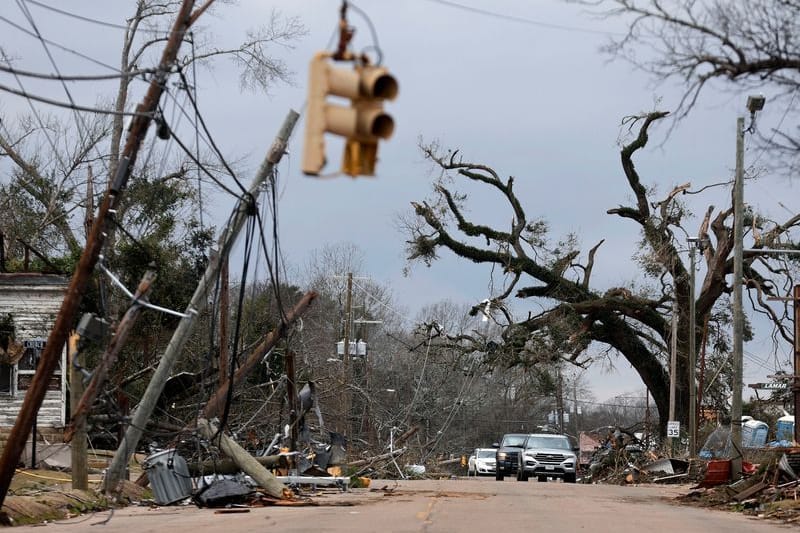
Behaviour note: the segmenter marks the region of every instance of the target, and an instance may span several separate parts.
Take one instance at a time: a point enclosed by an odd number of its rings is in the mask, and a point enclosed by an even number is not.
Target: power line
[[[17,4],[20,9],[30,24],[42,46],[52,66],[58,75],[62,75],[50,50],[34,20],[32,15],[23,1],[17,0]],[[83,146],[88,146],[87,140],[89,129],[82,115],[77,110],[73,109],[73,115],[76,125],[79,139]],[[60,82],[70,103],[74,106],[75,102],[65,81],[61,80]],[[97,148],[97,145],[93,143],[94,148],[98,154],[106,172],[108,171],[105,161]]]
[[[81,58],[118,73],[122,72],[118,68],[107,64],[93,58],[87,55],[50,40],[44,39],[44,42]],[[0,21],[4,22],[9,25],[30,36],[39,39],[36,35],[30,31],[16,23],[5,17],[0,16]]]
[[[188,81],[181,69],[177,71],[185,88],[186,86],[186,92],[190,102],[196,115],[197,119],[205,134],[211,147],[214,151],[222,164],[237,184],[243,194],[247,194],[249,192],[239,180],[232,168],[229,165],[214,140],[212,135],[207,127],[196,101],[188,89],[189,86]]]
[[[239,194],[228,187],[223,183],[200,161],[196,158],[192,152],[180,139],[173,130],[170,133],[170,138],[176,142],[176,143],[189,158],[193,162],[200,168],[203,173],[204,173],[216,184],[224,191],[234,197],[239,198]]]
[[[0,71],[19,76],[55,81],[96,81],[115,80],[125,78],[133,78],[142,77],[142,81],[147,81],[144,75],[154,74],[158,69],[143,69],[130,71],[127,73],[121,73],[102,75],[71,75],[51,74],[22,70],[10,67],[0,65]]]
[[[100,20],[59,9],[55,7],[33,0],[24,0],[28,3],[30,3],[47,10],[72,18],[97,25],[117,29],[128,31],[128,26],[123,25]],[[168,34],[169,32],[165,31],[145,29],[144,31],[155,33],[161,33]]]
[[[5,85],[0,84],[0,91],[21,96],[25,98],[55,106],[73,110],[82,111],[99,114],[123,116],[149,116],[152,114],[136,112],[117,111],[83,106],[52,99],[29,93],[24,90],[17,90]]]
[[[508,15],[497,12],[469,6],[448,0],[428,0],[428,1],[461,10],[481,15],[518,23],[526,24],[544,28],[571,32],[623,37],[625,34],[617,32],[612,32],[550,23],[523,17]]]
[[[413,320],[403,313],[398,311],[369,292],[369,290],[364,287],[360,285],[354,280],[353,283],[354,286],[359,289],[367,296],[385,308],[393,313],[397,316],[403,319],[404,323],[413,323]]]
[[[47,140],[53,152],[53,155],[61,166],[65,176],[68,174],[68,167],[60,156],[60,153],[50,135],[38,111],[31,101],[29,99],[27,102],[43,134]],[[0,55],[6,63],[10,65],[10,61],[4,51],[0,50]],[[21,91],[24,93],[26,92],[22,83],[19,77],[15,77]]]

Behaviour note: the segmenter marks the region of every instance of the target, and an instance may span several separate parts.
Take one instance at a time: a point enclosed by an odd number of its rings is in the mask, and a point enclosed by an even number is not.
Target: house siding
[[[16,340],[22,342],[40,339],[46,340],[54,324],[67,288],[67,280],[60,276],[40,274],[0,274],[0,316],[11,314],[14,320]],[[57,378],[59,383],[56,390],[48,390],[37,414],[37,426],[46,427],[64,427],[66,411],[66,372],[62,371]],[[0,428],[13,426],[24,400],[25,390],[20,390],[13,396],[0,396]],[[62,349],[60,369],[66,370],[66,349]]]

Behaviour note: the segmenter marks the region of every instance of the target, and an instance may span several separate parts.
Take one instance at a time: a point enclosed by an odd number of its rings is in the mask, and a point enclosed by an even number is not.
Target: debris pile
[[[705,479],[688,494],[679,498],[681,502],[700,506],[740,511],[748,515],[764,518],[777,519],[787,523],[800,523],[800,501],[798,495],[800,484],[800,448],[765,452],[759,465],[749,465],[741,479],[731,483],[729,478],[724,482],[713,486]],[[724,464],[729,461],[717,461]]]

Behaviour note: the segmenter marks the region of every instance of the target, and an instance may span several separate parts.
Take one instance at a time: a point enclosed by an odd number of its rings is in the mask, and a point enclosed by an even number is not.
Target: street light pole
[[[743,330],[744,320],[742,302],[743,261],[743,184],[744,164],[743,160],[744,146],[744,117],[738,117],[736,125],[736,152],[735,175],[733,192],[734,224],[734,262],[733,285],[733,368],[731,414],[731,430],[732,454],[731,473],[734,478],[738,478],[742,471],[742,390],[743,368]]]
[[[731,468],[733,477],[740,477],[742,472],[742,420],[743,338],[744,320],[742,300],[743,272],[743,226],[744,206],[743,199],[744,177],[744,117],[738,117],[736,129],[736,161],[734,187],[733,191],[734,227],[733,332],[733,367],[731,417],[731,437],[733,452]],[[747,107],[751,115],[751,128],[755,118],[755,114],[763,108],[766,98],[762,95],[748,96]]]

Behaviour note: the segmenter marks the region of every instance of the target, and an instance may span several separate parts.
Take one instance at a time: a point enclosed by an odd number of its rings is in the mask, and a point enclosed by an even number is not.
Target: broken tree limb
[[[242,470],[233,460],[227,459],[222,460],[209,460],[202,462],[188,464],[189,473],[193,476],[212,473],[220,475],[234,474]],[[257,462],[266,468],[288,468],[289,462],[286,455],[270,455],[272,456],[254,457]]]
[[[419,430],[419,426],[413,426],[397,438],[394,442],[394,446],[399,446],[415,434]]]
[[[134,295],[133,302],[124,315],[116,331],[93,373],[91,379],[87,385],[79,402],[72,414],[70,421],[64,432],[63,442],[70,442],[75,432],[76,427],[86,422],[86,417],[100,390],[105,383],[109,371],[115,362],[131,331],[139,315],[144,308],[140,302],[146,299],[156,275],[154,271],[147,271],[143,276]]]
[[[137,447],[147,420],[150,418],[175,363],[181,354],[186,343],[195,326],[197,317],[207,306],[210,292],[214,286],[221,269],[222,262],[228,255],[239,233],[255,207],[254,202],[264,181],[270,176],[285,152],[288,140],[300,115],[294,111],[290,110],[257,173],[247,193],[240,197],[226,226],[223,230],[218,240],[219,253],[211,259],[188,305],[184,316],[178,325],[140,402],[135,411],[119,448],[106,473],[103,485],[104,492],[116,490],[131,456]]]
[[[406,450],[406,448],[395,449],[393,452],[378,455],[370,458],[353,461],[346,463],[347,466],[353,467],[357,467],[362,466],[383,460],[387,460],[392,458],[403,454]]]
[[[245,361],[237,370],[231,379],[224,382],[205,405],[202,416],[209,419],[221,415],[232,380],[234,389],[238,387],[256,366],[262,361],[264,357],[277,343],[280,339],[284,337],[290,326],[303,314],[318,295],[313,291],[308,291],[295,305],[276,328],[266,335],[264,339],[251,353]]]
[[[198,418],[197,425],[199,432],[206,438],[216,443],[219,447],[244,472],[252,477],[255,482],[269,495],[281,499],[291,499],[291,491],[243,448],[231,438],[218,429],[214,423],[202,418]]]

